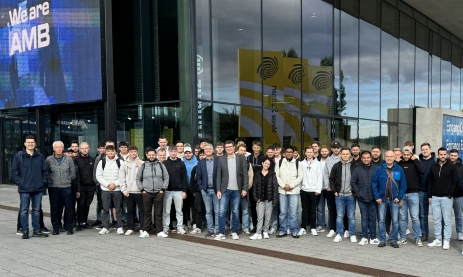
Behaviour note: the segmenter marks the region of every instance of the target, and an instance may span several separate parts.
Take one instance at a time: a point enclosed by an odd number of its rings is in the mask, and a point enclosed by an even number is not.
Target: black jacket
[[[410,159],[406,161],[402,159],[402,160],[398,162],[398,165],[402,167],[405,175],[407,186],[406,193],[415,193],[419,192],[420,184],[420,176],[425,173],[425,168],[424,166],[419,159],[415,159],[415,160]]]
[[[382,165],[384,162],[384,160],[380,158],[377,162],[374,162],[372,158],[371,163],[371,164],[377,166],[377,167],[382,166]]]
[[[267,157],[262,154],[260,154],[256,157],[255,158],[253,154],[247,157],[247,161],[252,165],[254,175],[261,171],[262,169],[262,164],[263,162],[266,158]]]
[[[275,172],[269,170],[268,175],[267,196],[268,201],[272,201],[272,206],[276,206],[278,203],[279,198],[277,177]],[[253,195],[252,195],[255,201],[259,200],[261,197],[263,192],[262,191],[262,176],[261,171],[254,175],[253,182]]]
[[[446,197],[452,198],[458,185],[461,183],[460,179],[456,165],[447,160],[447,162],[441,166],[438,162],[434,163],[430,170],[428,180],[428,197],[431,198],[431,196],[442,197]]]
[[[459,184],[458,184],[454,194],[454,197],[463,197],[463,189],[462,185],[463,175],[463,168],[462,161],[459,157],[455,163],[457,170],[459,174]]]
[[[198,187],[196,176],[197,170],[197,165],[192,168],[190,177],[189,192],[193,194],[200,191]]]
[[[267,155],[266,157],[265,155],[264,160],[267,159],[271,160],[270,161],[270,164],[269,171],[273,171],[274,173],[275,169],[275,162],[274,158],[269,158]]]
[[[78,173],[80,180],[79,184],[83,187],[88,187],[95,186],[95,183],[93,179],[93,171],[95,159],[89,155],[83,157],[80,153],[74,160],[75,165],[77,165],[76,172]]]
[[[421,175],[420,182],[420,191],[428,192],[428,177],[431,167],[435,164],[436,158],[435,154],[433,151],[431,154],[431,158],[427,160],[424,159],[422,154],[419,155],[420,160],[423,165],[425,168],[425,172]]]
[[[178,158],[175,160],[168,158],[163,162],[168,172],[169,176],[169,180],[168,191],[178,191],[187,192],[188,189],[187,178],[186,168],[182,160]]]
[[[330,187],[333,194],[337,192],[338,193],[341,191],[342,187],[342,170],[343,162],[342,160],[334,164],[331,170],[329,178]],[[354,165],[353,161],[350,161],[349,165],[350,167],[351,175],[355,166]]]
[[[352,172],[351,179],[351,187],[353,192],[356,196],[358,201],[363,202],[370,202],[375,201],[372,190],[372,180],[377,168],[377,165],[370,164],[370,166],[366,166],[362,163],[357,165]]]

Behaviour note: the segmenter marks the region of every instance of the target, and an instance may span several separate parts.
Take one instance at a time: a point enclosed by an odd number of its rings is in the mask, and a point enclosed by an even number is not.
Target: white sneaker
[[[182,227],[181,227],[177,229],[177,234],[186,234],[186,232],[184,228]]]
[[[327,234],[327,238],[328,236],[330,238],[335,236],[336,234],[337,233],[333,230],[329,230],[331,231]]]
[[[350,240],[352,243],[356,243],[357,241],[357,239],[355,235],[351,236],[350,235]]]
[[[311,234],[314,236],[318,236],[318,234],[316,230],[317,229],[311,229]]]
[[[443,250],[449,250],[450,247],[449,242],[450,241],[444,240],[443,245]]]
[[[269,231],[268,234],[274,234],[276,231],[276,229],[272,227]]]
[[[239,240],[239,235],[238,237],[237,233],[232,233],[232,239],[235,240]]]
[[[307,234],[306,233],[306,232],[305,228],[300,228],[300,229],[298,233],[299,236]]]
[[[336,235],[336,236],[333,241],[333,242],[337,243],[342,241],[342,239],[341,235],[337,234],[339,235]]]
[[[99,233],[100,235],[104,235],[109,233],[109,230],[105,228],[103,228]]]
[[[220,234],[220,233],[216,235],[214,239],[217,240],[222,240],[226,239],[226,236],[222,234]]]
[[[410,231],[407,227],[406,231],[406,235],[410,234]]]
[[[123,229],[121,228],[123,227],[119,227],[118,229],[117,227],[117,234],[119,235],[123,235],[124,233]]]
[[[197,228],[194,228],[196,229],[192,229],[194,230],[189,233],[191,234],[200,234],[201,233],[201,229]]]
[[[317,232],[325,232],[325,229],[321,226],[319,226],[316,228]]]
[[[265,239],[269,239],[269,234],[267,232],[263,232],[263,238]]]
[[[192,228],[193,230],[197,228],[196,224],[193,224]]]
[[[139,231],[140,235],[141,236],[144,232],[145,231],[141,230]]]
[[[125,233],[126,236],[132,235],[133,234],[133,230],[127,230]]]
[[[252,240],[258,240],[262,239],[262,235],[257,233],[256,233],[249,238]]]
[[[166,238],[169,236],[164,232],[163,231],[158,233],[157,232],[157,237]]]
[[[290,229],[287,229],[286,231],[287,235],[291,235],[291,233]]]
[[[389,235],[386,231],[386,240],[389,240]]]
[[[169,228],[164,228],[163,231],[166,235],[167,234],[169,233]]]
[[[463,234],[462,233],[458,233],[458,241],[463,241]]]
[[[148,238],[149,237],[149,233],[145,231],[139,231],[142,232],[139,237],[140,238]]]
[[[344,233],[343,237],[345,238],[349,238],[350,234],[349,235],[349,231],[346,230]]]
[[[366,245],[368,244],[368,239],[366,238],[362,238],[359,243],[359,245],[363,245],[361,246]]]
[[[377,245],[380,243],[379,239],[377,238],[373,239],[370,239],[370,244]]]
[[[442,246],[442,241],[435,239],[433,242],[428,244],[427,246],[430,247],[434,247],[438,246],[438,247]]]

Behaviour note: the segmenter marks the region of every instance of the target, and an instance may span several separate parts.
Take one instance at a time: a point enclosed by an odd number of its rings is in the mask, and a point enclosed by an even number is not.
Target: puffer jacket
[[[139,157],[136,157],[132,162],[129,157],[125,162],[123,162],[119,171],[119,181],[121,189],[122,194],[123,193],[127,192],[135,194],[139,194],[141,193],[137,186],[136,180],[136,176],[139,169],[142,165],[144,161],[141,161]]]
[[[272,201],[272,206],[276,206],[278,203],[279,198],[278,187],[278,183],[275,172],[270,171],[268,172],[267,197],[268,201]],[[261,172],[257,172],[254,176],[253,181],[253,195],[252,195],[255,201],[259,200],[261,197],[263,193],[262,188],[262,180],[263,176]]]
[[[69,156],[63,155],[63,159],[60,164],[55,159],[54,155],[50,155],[45,161],[49,175],[48,182],[48,187],[62,188],[71,187],[76,175],[76,168],[73,161]]]
[[[275,167],[275,171],[278,182],[279,188],[279,194],[300,194],[301,184],[303,176],[302,170],[304,170],[300,164],[296,168],[296,163],[301,163],[293,158],[290,162],[284,157],[280,165],[279,161]],[[292,190],[286,191],[284,190],[285,184],[288,184]]]
[[[103,171],[102,165],[103,161],[101,160],[99,161],[97,166],[96,177],[97,181],[100,185],[102,190],[105,191],[110,191],[108,187],[110,183],[114,183],[117,187],[112,191],[120,191],[119,176],[119,167],[116,161],[119,158],[116,156],[115,158],[111,159],[107,158],[109,157],[104,157],[105,160],[106,158],[105,167]],[[122,161],[119,162],[123,163]]]
[[[157,193],[162,190],[167,190],[169,183],[169,175],[167,170],[164,164],[159,162],[157,160],[153,162],[149,161],[145,162],[138,171],[137,174],[136,181],[138,189],[142,192],[145,191],[149,193]]]
[[[353,191],[356,196],[358,201],[363,202],[371,202],[375,200],[373,196],[371,182],[378,166],[371,164],[368,166],[362,164],[356,166],[353,171],[351,177],[351,186]]]

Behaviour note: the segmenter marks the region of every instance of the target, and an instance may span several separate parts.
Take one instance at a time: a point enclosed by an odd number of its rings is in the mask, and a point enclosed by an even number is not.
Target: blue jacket
[[[376,200],[373,197],[371,182],[376,171],[378,167],[376,165],[370,164],[370,166],[365,166],[360,162],[354,169],[351,175],[351,187],[358,201],[365,202],[371,202]]]
[[[206,161],[207,159],[206,157],[198,162],[196,175],[198,190],[200,191],[205,190],[203,191],[207,191],[208,185],[208,177]],[[217,180],[217,169],[219,161],[219,157],[214,157],[213,160],[213,187],[215,191],[216,192],[217,192],[216,188]]]
[[[198,162],[197,157],[193,155],[191,160],[189,162],[184,156],[182,159],[183,163],[184,162],[186,169],[187,177],[187,181],[189,187],[190,185],[191,179],[190,181],[191,176],[191,172],[195,165],[196,166]]]
[[[388,179],[387,168],[386,161],[382,165],[377,168],[371,183],[372,187],[373,195],[375,200],[381,199],[385,200],[386,187],[386,183]],[[404,173],[402,167],[398,166],[396,162],[394,162],[391,173],[394,178],[395,182],[396,183],[392,182],[392,199],[397,198],[401,201],[403,197],[407,188],[407,185]],[[397,183],[397,186],[394,184]]]
[[[48,175],[47,168],[45,162],[44,156],[39,152],[35,151],[32,156],[25,151],[20,151],[14,156],[13,160],[11,172],[13,180],[18,187],[18,193],[37,192],[44,191],[45,187],[44,185],[48,179]]]

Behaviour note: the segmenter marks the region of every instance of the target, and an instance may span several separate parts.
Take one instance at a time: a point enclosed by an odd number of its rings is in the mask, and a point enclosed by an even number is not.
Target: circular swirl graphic
[[[257,73],[259,73],[262,79],[265,80],[269,78],[272,78],[277,72],[279,70],[278,61],[276,57],[263,57],[263,62],[259,65],[257,69]]]
[[[324,71],[318,71],[317,74],[312,81],[312,84],[318,91],[329,88],[333,83],[334,78],[333,73],[331,70],[330,72]]]
[[[289,73],[288,77],[293,83],[297,85],[301,84],[304,76],[305,76],[305,72],[303,67],[302,64],[295,64],[293,65],[294,69]]]

